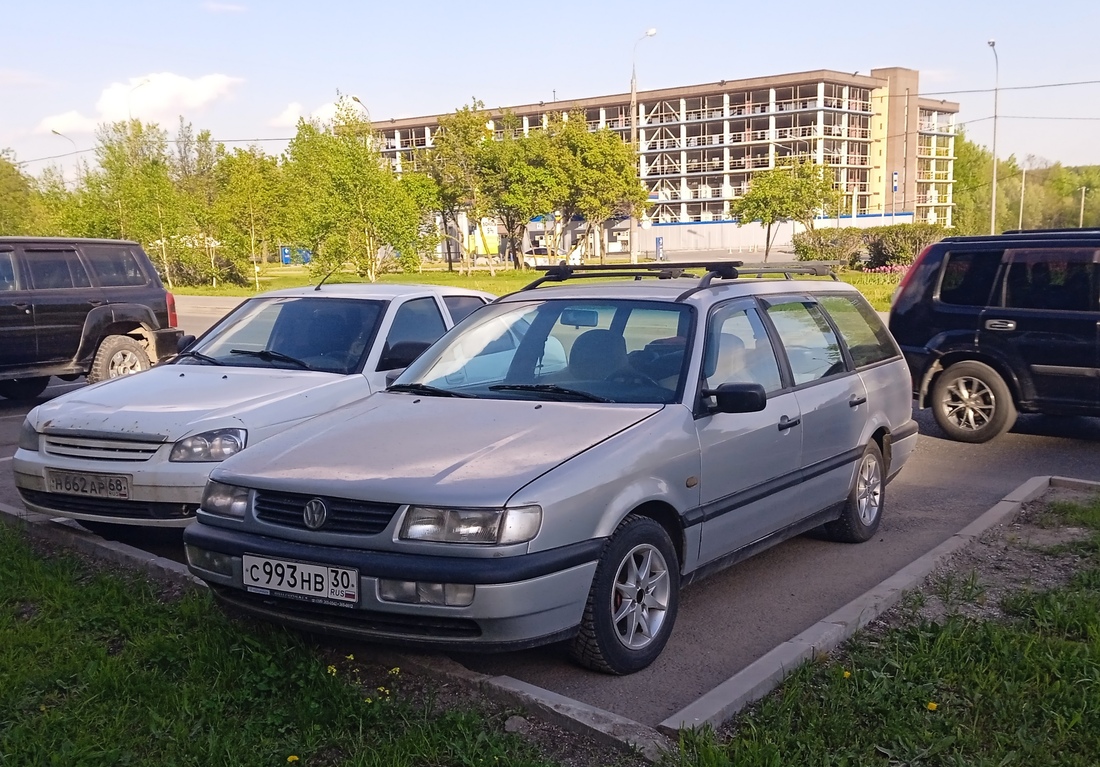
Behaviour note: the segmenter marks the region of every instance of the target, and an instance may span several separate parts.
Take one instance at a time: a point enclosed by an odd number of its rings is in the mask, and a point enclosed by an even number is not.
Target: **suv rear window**
[[[1048,249],[1008,250],[1006,259],[1009,263],[1005,283],[1004,306],[1009,308],[1056,309],[1071,311],[1094,311],[1097,306],[1095,286],[1098,268],[1096,262],[1097,251],[1093,248],[1060,248]]]
[[[1003,251],[978,251],[976,252],[951,252],[946,254],[942,275],[939,298],[943,303],[970,306],[984,306],[988,305],[1002,256]]]
[[[148,281],[136,257],[128,248],[108,245],[84,245],[83,252],[99,281],[101,286],[136,286],[145,285]]]

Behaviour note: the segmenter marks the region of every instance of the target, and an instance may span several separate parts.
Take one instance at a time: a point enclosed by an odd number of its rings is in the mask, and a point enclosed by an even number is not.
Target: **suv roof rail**
[[[989,235],[956,235],[945,237],[943,241],[950,242],[996,242],[1008,239],[1025,240],[1054,239],[1054,240],[1093,239],[1100,237],[1100,228],[1060,228],[1056,229],[1030,230],[1023,229],[1007,230],[1001,234]]]

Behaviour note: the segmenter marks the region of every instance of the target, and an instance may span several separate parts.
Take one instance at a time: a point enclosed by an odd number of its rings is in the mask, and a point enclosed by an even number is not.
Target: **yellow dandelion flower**
[[[299,757],[295,755],[291,755],[287,757],[287,762],[290,763],[298,762],[299,761]]]
[[[396,676],[400,674],[400,669],[399,667],[395,667],[389,670],[389,674],[393,676]]]
[[[354,655],[352,654],[347,654],[349,655],[345,656],[347,660],[352,661],[354,660]]]
[[[330,675],[335,676],[337,672],[337,669],[335,665],[329,665],[327,668],[327,673]]]
[[[41,710],[39,711],[45,712],[47,708],[45,704],[40,704],[39,709]]]
[[[851,672],[846,670],[843,673],[843,677],[846,679],[851,677]]]
[[[373,702],[371,698],[365,698],[364,701],[365,703],[370,704]]]
[[[929,711],[933,711],[937,710],[938,706],[938,704],[934,702],[927,702],[926,707]]]

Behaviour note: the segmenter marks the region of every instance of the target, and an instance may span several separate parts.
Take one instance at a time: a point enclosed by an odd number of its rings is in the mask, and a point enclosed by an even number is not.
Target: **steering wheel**
[[[659,388],[664,388],[656,380],[640,372],[627,368],[622,368],[607,376],[604,380],[608,382],[619,382],[629,384],[639,384]]]

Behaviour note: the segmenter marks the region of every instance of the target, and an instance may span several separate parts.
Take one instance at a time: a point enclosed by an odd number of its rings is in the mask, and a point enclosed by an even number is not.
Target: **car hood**
[[[168,365],[79,389],[40,405],[35,412],[35,428],[40,431],[77,431],[97,435],[170,442],[206,429],[231,427],[255,429],[297,421],[369,395],[369,385],[362,376],[300,371],[196,365]]]
[[[345,407],[287,431],[226,461],[212,476],[219,481],[277,491],[345,497],[387,503],[410,503],[435,505],[500,506],[525,485],[561,463],[662,410],[662,405],[543,402],[512,400],[466,399],[381,393],[365,401]]]

